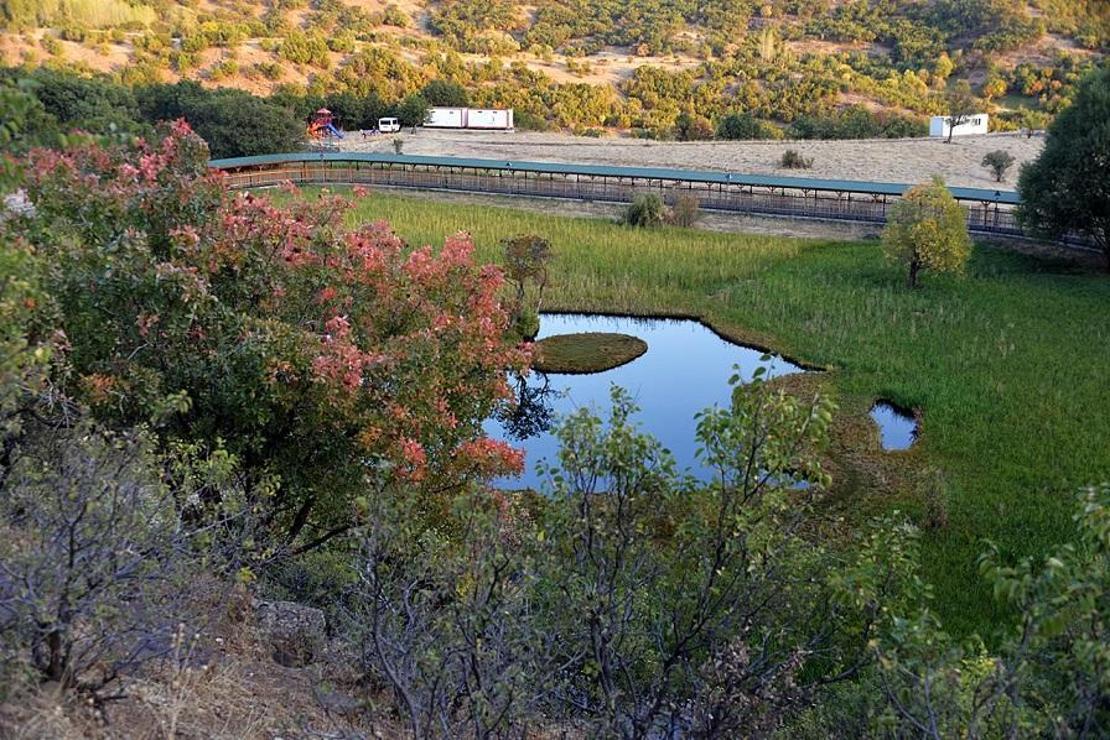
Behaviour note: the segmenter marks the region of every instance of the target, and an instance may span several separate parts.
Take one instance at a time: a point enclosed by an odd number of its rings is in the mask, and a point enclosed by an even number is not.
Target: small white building
[[[510,131],[514,129],[514,114],[513,109],[488,109],[433,107],[429,109],[423,125],[430,128],[465,129],[482,129],[505,130]]]
[[[950,132],[954,136],[977,134],[987,134],[989,128],[988,113],[975,113],[962,121]],[[948,138],[951,127],[951,116],[933,116],[930,121],[930,128],[929,133],[930,137]]]

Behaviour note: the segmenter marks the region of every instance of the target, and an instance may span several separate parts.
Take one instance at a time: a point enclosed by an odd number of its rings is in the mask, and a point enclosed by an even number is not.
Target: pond
[[[882,449],[889,451],[904,450],[909,448],[916,441],[917,433],[917,423],[911,412],[886,401],[878,401],[871,407],[870,416],[879,427]]]
[[[730,401],[729,376],[737,371],[743,382],[750,382],[757,367],[766,366],[766,378],[806,371],[801,367],[773,354],[767,363],[760,360],[766,353],[728,341],[697,320],[622,317],[591,314],[545,314],[541,316],[540,337],[579,332],[608,332],[626,334],[644,339],[648,346],[646,353],[627,364],[603,372],[578,375],[532,373],[518,390],[530,411],[512,420],[487,420],[485,430],[492,438],[504,440],[525,451],[525,473],[519,478],[494,482],[500,486],[540,488],[542,482],[535,472],[535,463],[542,459],[555,463],[558,445],[549,429],[551,422],[582,407],[591,408],[604,419],[609,415],[611,385],[624,387],[640,409],[635,418],[642,430],[653,435],[674,455],[678,468],[703,479],[710,473],[697,463],[694,414],[710,406],[726,407]]]

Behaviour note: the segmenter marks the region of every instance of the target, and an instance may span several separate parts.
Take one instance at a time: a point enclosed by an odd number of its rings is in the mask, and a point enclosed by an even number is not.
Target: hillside
[[[876,120],[867,131],[844,125],[844,136],[919,134],[924,115],[945,111],[943,93],[959,80],[970,82],[982,108],[994,111],[998,128],[1036,127],[1064,105],[1079,74],[1103,56],[1110,39],[1110,4],[1089,0],[685,0],[679,2],[595,0],[466,0],[385,2],[381,0],[206,0],[126,2],[122,0],[9,0],[4,6],[0,56],[6,63],[105,73],[128,85],[188,79],[260,93],[324,94],[345,92],[393,103],[420,91],[432,80],[455,81],[465,88],[472,104],[516,107],[518,124],[526,128],[623,128],[650,137],[708,138],[723,116],[740,111],[768,125],[743,138],[775,137],[782,126],[826,118],[845,107]]]

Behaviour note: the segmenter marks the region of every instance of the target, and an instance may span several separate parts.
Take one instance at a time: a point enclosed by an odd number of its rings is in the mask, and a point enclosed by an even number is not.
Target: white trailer
[[[933,116],[930,121],[930,130],[929,135],[933,137],[948,138],[951,129],[951,135],[955,136],[975,134],[987,134],[989,129],[988,113],[976,113],[963,120],[952,129],[950,116]]]
[[[502,130],[513,130],[514,126],[513,109],[484,109],[441,107],[433,107],[428,110],[423,125],[429,128],[458,129]]]
[[[467,117],[468,109],[464,108],[448,107],[431,107],[428,111],[423,124],[425,127],[434,128],[440,128],[461,129],[467,127]]]
[[[467,128],[476,129],[486,129],[509,130],[513,129],[513,109],[469,109],[468,114]]]
[[[382,133],[395,133],[401,131],[401,126],[399,120],[394,117],[384,117],[378,119],[378,131]]]

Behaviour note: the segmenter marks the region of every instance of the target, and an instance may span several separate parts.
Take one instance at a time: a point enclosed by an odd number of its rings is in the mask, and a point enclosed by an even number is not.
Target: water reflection
[[[611,384],[625,388],[641,409],[635,418],[643,430],[658,438],[672,453],[680,469],[686,468],[698,478],[706,479],[710,472],[697,464],[694,415],[705,407],[729,405],[730,393],[728,379],[736,365],[742,382],[749,382],[760,364],[767,366],[766,378],[804,372],[804,368],[774,355],[767,363],[760,362],[764,352],[729,342],[698,322],[689,320],[650,319],[584,314],[543,314],[539,338],[560,334],[579,332],[615,332],[639,337],[648,343],[647,353],[629,363],[603,372],[585,375],[533,374],[525,380],[517,379],[521,406],[512,413],[486,421],[486,434],[525,449],[526,471],[520,478],[495,482],[506,487],[540,487],[541,481],[534,469],[539,460],[555,461],[558,443],[550,432],[552,421],[581,407],[591,408],[603,418],[607,416]]]
[[[916,441],[917,433],[917,424],[911,412],[886,401],[875,402],[869,414],[879,427],[882,449],[890,451],[907,449]]]
[[[500,424],[506,439],[515,443],[523,441],[548,431],[551,427],[555,419],[553,403],[562,394],[551,387],[549,376],[535,371],[528,377],[514,374],[512,381],[517,402],[514,407],[503,409],[496,417],[496,421]]]

